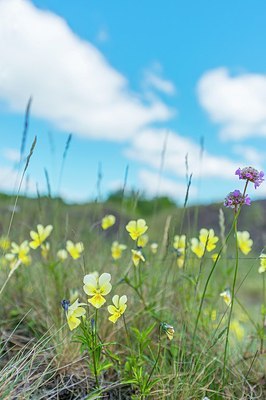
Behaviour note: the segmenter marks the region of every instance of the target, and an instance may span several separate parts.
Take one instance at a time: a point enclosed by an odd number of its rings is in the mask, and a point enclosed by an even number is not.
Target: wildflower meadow
[[[266,297],[265,275],[266,271],[266,254],[262,247],[259,251],[250,234],[241,221],[243,210],[247,214],[252,208],[252,196],[247,193],[264,184],[264,173],[252,167],[244,167],[235,171],[235,187],[217,207],[216,228],[198,225],[200,209],[192,215],[187,203],[189,187],[184,205],[142,216],[133,206],[126,208],[124,196],[119,203],[95,202],[82,207],[65,205],[60,198],[42,197],[33,200],[23,196],[3,197],[2,202],[13,201],[11,211],[3,213],[3,232],[0,239],[1,255],[1,356],[0,399],[252,399],[265,398],[265,359]],[[250,290],[256,293],[255,302],[249,302]],[[25,169],[30,161],[30,152]]]

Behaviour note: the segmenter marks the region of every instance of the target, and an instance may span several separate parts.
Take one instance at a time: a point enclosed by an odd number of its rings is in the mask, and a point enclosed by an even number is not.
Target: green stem
[[[237,230],[237,219],[235,219],[234,224],[235,241],[236,261],[234,275],[232,290],[232,294],[231,305],[229,313],[227,328],[226,333],[225,348],[224,352],[223,369],[223,384],[225,383],[226,375],[226,366],[228,349],[229,339],[230,326],[232,315],[235,296],[235,289],[236,283],[239,264],[239,257],[238,253],[239,253],[238,247]]]
[[[202,269],[204,257],[206,253],[209,237],[209,234],[207,237],[207,239],[205,245],[204,250],[200,263],[199,272],[196,280],[195,289],[195,299],[197,295],[197,291],[200,278],[202,271]]]
[[[230,236],[232,232],[235,227],[237,221],[242,207],[242,205],[240,205],[238,210],[235,210],[235,214],[233,222],[228,234],[227,235],[224,242],[221,247],[218,253],[218,255],[215,261],[206,281],[201,299],[200,306],[197,315],[195,326],[193,333],[192,340],[192,353],[194,349],[194,342],[197,329],[203,305],[203,304],[208,286],[209,282],[214,271],[216,267],[218,261],[220,257],[221,253],[225,247]],[[244,198],[245,196],[248,184],[249,181],[247,180],[244,188],[243,197]]]
[[[125,329],[127,342],[128,347],[130,348],[130,337],[129,332],[127,327],[126,318],[125,320],[125,315],[123,314],[122,316]]]
[[[265,320],[265,315],[266,301],[266,297],[265,272],[263,272],[263,298],[262,315],[262,327],[261,336],[260,349],[260,353],[263,354],[264,344],[264,338]]]
[[[209,282],[216,267],[217,263],[219,259],[223,249],[227,242],[233,230],[234,226],[234,222],[233,223],[225,240],[225,242],[221,247],[218,253],[218,255],[215,261],[207,278],[203,291],[198,312],[192,338],[192,353],[194,348],[194,343],[197,329],[203,305],[203,304],[208,286]],[[235,215],[234,221],[237,219],[239,212]]]
[[[158,344],[158,350],[156,359],[152,369],[149,375],[148,379],[146,383],[145,387],[146,389],[152,377],[154,371],[158,363],[159,358],[161,350],[161,326],[159,326]]]
[[[96,308],[95,315],[94,326],[92,327],[93,341],[93,347],[92,352],[93,362],[94,372],[96,387],[99,388],[98,374],[97,367],[97,363],[96,359],[95,352],[97,345],[97,323],[98,315],[98,311]]]
[[[3,291],[4,291],[5,287],[7,284],[9,280],[18,267],[21,265],[21,260],[18,259],[18,260],[14,266],[9,273],[7,278],[3,285],[2,286],[0,292],[0,297]]]

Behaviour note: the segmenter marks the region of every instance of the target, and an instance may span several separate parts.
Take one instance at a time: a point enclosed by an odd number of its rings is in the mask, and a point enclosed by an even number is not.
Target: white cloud
[[[184,200],[186,193],[187,189],[187,185],[180,183],[168,178],[162,177],[160,178],[159,174],[145,169],[139,170],[139,183],[140,187],[147,195],[152,197],[158,195],[165,195],[170,197],[174,199]],[[195,188],[192,186],[189,193],[189,197],[195,196],[196,192]]]
[[[74,34],[63,19],[50,12],[41,10],[33,6],[28,0],[0,0],[0,100],[4,100],[13,110],[24,112],[29,96],[33,96],[32,114],[52,122],[58,128],[88,137],[115,140],[124,140],[129,138],[142,128],[156,122],[168,120],[173,115],[173,111],[155,96],[148,102],[138,94],[132,92],[125,77],[111,66],[100,52],[91,44],[81,39]]]
[[[229,71],[225,68],[219,68],[207,72],[202,76],[198,84],[197,90],[200,103],[208,113],[211,120],[221,125],[221,137],[225,139],[237,140],[255,136],[262,136],[266,137],[266,75],[246,73],[238,76],[230,76]]]
[[[18,149],[12,148],[3,148],[1,154],[2,152],[3,157],[8,161],[14,162],[16,163],[20,161],[20,151]]]
[[[189,173],[192,173],[194,177],[223,178],[233,178],[234,172],[239,166],[239,162],[234,162],[225,157],[218,156],[214,156],[205,151],[201,162],[200,157],[200,145],[198,145],[190,139],[182,136],[172,131],[167,132],[162,129],[146,129],[138,134],[132,141],[132,145],[125,150],[125,155],[130,158],[141,162],[156,169],[160,168],[162,152],[167,135],[166,151],[164,157],[164,170],[180,177],[184,177],[186,173],[185,157],[188,153]]]
[[[243,157],[246,162],[251,164],[252,166],[255,162],[256,168],[260,169],[259,168],[259,165],[265,161],[266,157],[266,148],[264,152],[259,151],[258,149],[251,146],[247,146],[238,144],[240,145],[234,145],[232,149],[234,153]]]
[[[173,95],[176,92],[174,84],[170,81],[165,79],[153,72],[149,71],[147,71],[145,75],[145,85],[147,85],[161,92],[169,95]]]

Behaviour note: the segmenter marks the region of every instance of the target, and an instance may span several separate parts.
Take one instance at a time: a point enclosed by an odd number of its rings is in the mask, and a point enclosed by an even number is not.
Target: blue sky
[[[149,195],[166,194],[183,203],[186,187],[185,157],[188,153],[189,172],[193,174],[190,198],[191,203],[221,201],[229,191],[242,186],[234,175],[236,168],[249,165],[266,170],[266,56],[265,49],[266,23],[266,1],[180,1],[78,0],[31,0],[0,0],[0,133],[1,137],[0,160],[0,190],[11,192],[15,190],[19,171],[17,166],[26,105],[29,97],[33,97],[29,130],[26,144],[27,152],[36,134],[38,142],[28,170],[28,192],[36,195],[36,184],[42,193],[46,192],[44,168],[48,171],[53,195],[60,194],[70,201],[83,201],[97,197],[97,172],[100,164],[103,176],[101,189],[103,196],[121,186],[127,165],[129,169],[127,187],[139,189]],[[60,188],[58,182],[64,148],[69,133],[73,134]],[[253,198],[266,197],[266,190],[264,185],[256,191],[251,188],[249,193]],[[165,155],[163,165],[160,156],[165,145]],[[201,137],[204,141],[204,151],[201,159]]]

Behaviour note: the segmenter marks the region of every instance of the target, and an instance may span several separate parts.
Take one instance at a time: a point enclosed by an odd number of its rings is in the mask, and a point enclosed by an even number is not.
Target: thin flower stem
[[[127,346],[130,348],[130,337],[126,321],[125,316],[123,313],[122,317],[125,329],[126,335]]]
[[[203,292],[200,303],[199,309],[198,311],[195,325],[192,338],[192,353],[194,348],[194,343],[197,329],[203,305],[203,304],[208,286],[209,283],[216,266],[224,247],[226,244],[234,228],[234,221],[233,223],[225,239],[225,243],[223,244],[222,245],[219,251],[216,259],[208,276],[204,287]],[[238,217],[240,209],[235,216],[234,220]]]
[[[236,211],[235,209],[235,212],[234,219],[228,234],[227,235],[224,242],[221,247],[218,253],[217,257],[209,274],[206,281],[201,299],[199,309],[197,315],[195,326],[193,333],[192,340],[192,353],[194,349],[194,343],[197,329],[205,297],[209,282],[214,271],[221,254],[227,243],[231,234],[235,227],[235,224],[238,219],[242,207],[242,203]],[[246,192],[248,184],[249,181],[247,180],[244,188],[243,197],[245,197]],[[237,258],[237,263],[238,261],[238,256]]]
[[[13,274],[18,267],[20,266],[21,262],[21,260],[18,260],[15,265],[11,270],[8,275],[7,279],[6,280],[2,286],[2,287],[0,291],[0,297],[3,291],[4,291],[5,287]]]
[[[154,364],[150,373],[147,381],[145,387],[147,387],[152,377],[154,371],[156,367],[157,366],[161,351],[161,325],[159,325],[159,329],[158,342],[158,350],[156,359]]]
[[[200,263],[199,272],[196,280],[195,287],[195,298],[197,295],[197,291],[200,278],[202,271],[204,257],[206,253],[209,237],[209,234],[208,234],[204,249],[204,250]]]
[[[97,346],[97,323],[98,315],[98,311],[96,308],[95,315],[94,326],[92,327],[93,341],[93,347],[92,352],[93,362],[94,372],[96,387],[99,388],[98,374],[97,369],[97,364],[95,355],[95,351]]]
[[[264,337],[265,321],[265,317],[266,299],[266,293],[265,276],[265,272],[263,272],[263,297],[262,314],[262,329],[261,334],[260,349],[260,353],[263,354],[264,344]]]
[[[233,282],[232,291],[231,308],[230,306],[228,321],[226,333],[225,348],[224,352],[223,369],[223,384],[225,384],[226,376],[226,366],[228,349],[229,339],[230,326],[232,315],[235,296],[235,291],[237,276],[239,264],[238,255],[239,250],[238,249],[237,228],[237,219],[235,219],[234,223],[235,243],[236,259],[234,277]]]

